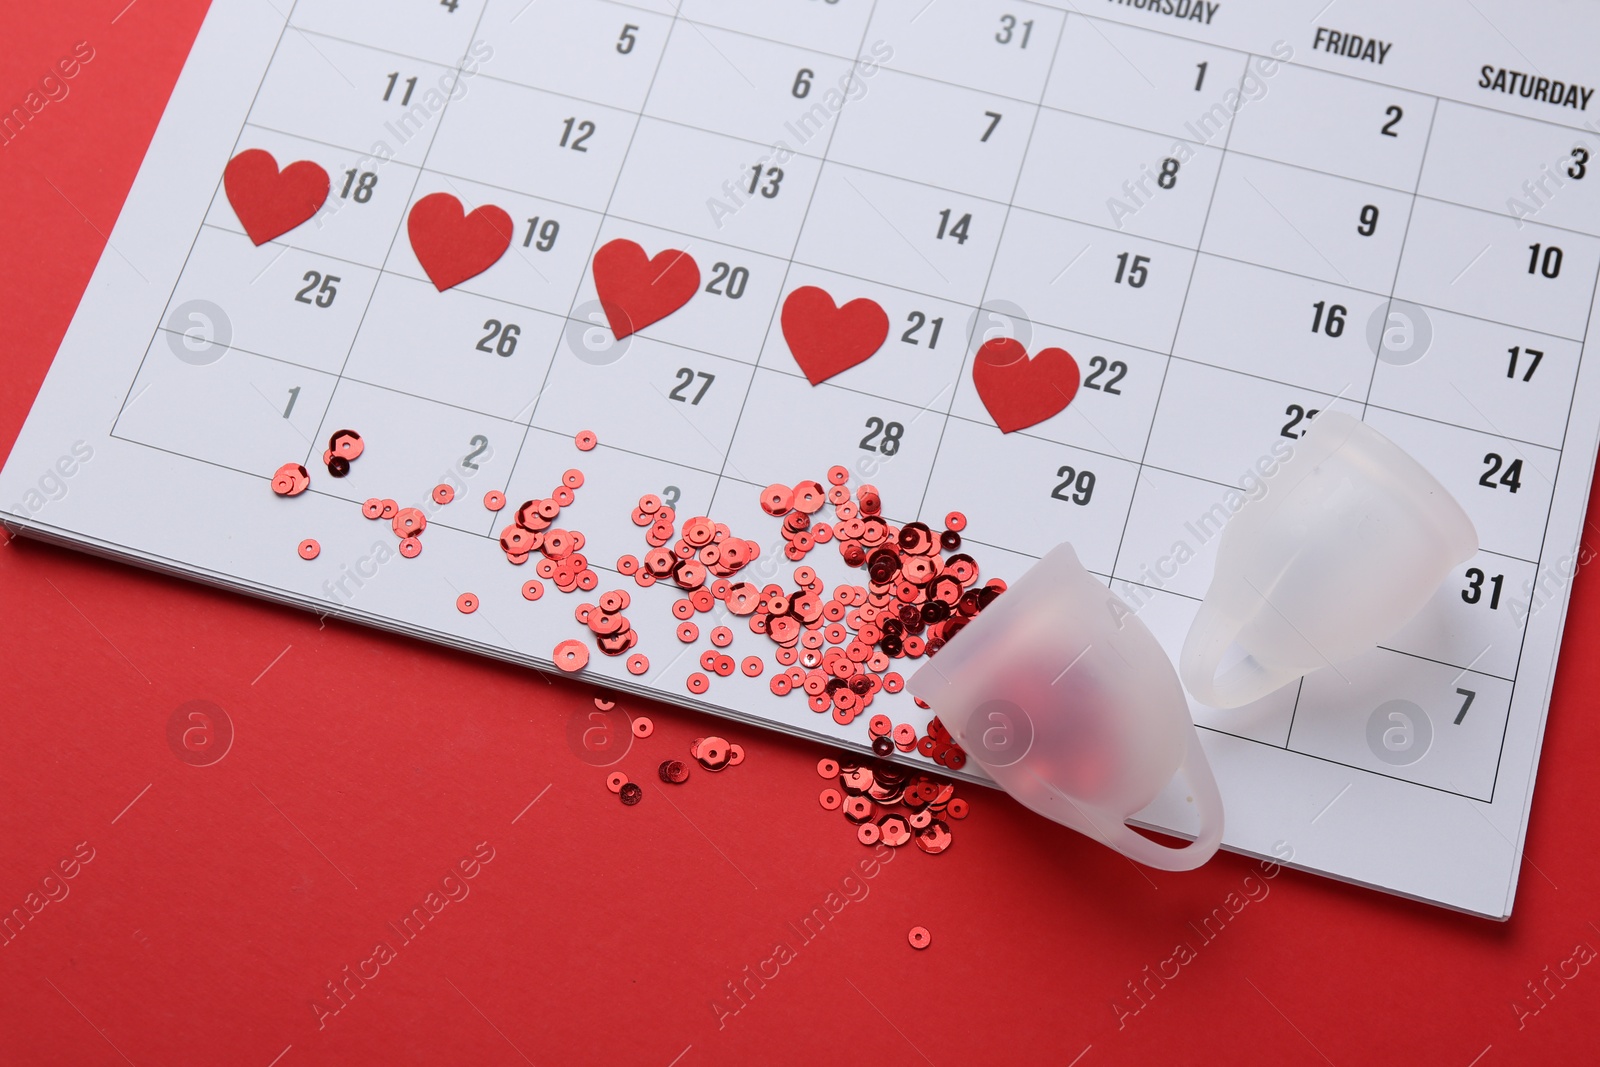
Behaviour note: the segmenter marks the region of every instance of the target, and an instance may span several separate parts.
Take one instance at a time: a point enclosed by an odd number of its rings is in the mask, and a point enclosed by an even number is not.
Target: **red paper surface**
[[[27,1064],[745,1064],[1445,1063],[1590,1062],[1600,1001],[1600,965],[1572,970],[1575,945],[1600,947],[1597,669],[1600,597],[1592,567],[1578,574],[1514,919],[1504,926],[1289,871],[1263,881],[1257,863],[1225,854],[1192,875],[1150,872],[983,791],[942,857],[903,850],[846,896],[840,884],[868,856],[839,814],[820,810],[815,747],[624,698],[618,708],[652,716],[656,729],[617,765],[647,785],[643,804],[625,809],[569,744],[569,726],[593,708],[593,685],[538,675],[24,541],[0,547],[6,654],[0,676],[0,908],[20,907],[63,860],[76,875],[0,949],[0,1064]],[[6,310],[0,441],[13,441],[102,250],[204,11],[198,0],[15,5],[0,36],[0,110],[8,110],[81,40],[96,56],[0,153],[0,278]],[[168,721],[184,702],[203,699],[225,708],[236,737],[220,763],[191,767],[168,747]],[[744,744],[746,763],[666,792],[653,767],[713,729]],[[494,854],[412,942],[390,929],[483,841]],[[362,967],[381,939],[395,952],[337,1013],[318,1019],[326,984]],[[1258,896],[1207,937],[1195,929],[1230,897]],[[821,906],[829,921],[807,942],[790,927]],[[906,944],[914,925],[933,933],[926,952]],[[793,951],[788,963],[767,965],[779,940]],[[1187,964],[1166,964],[1181,941],[1193,950]]]

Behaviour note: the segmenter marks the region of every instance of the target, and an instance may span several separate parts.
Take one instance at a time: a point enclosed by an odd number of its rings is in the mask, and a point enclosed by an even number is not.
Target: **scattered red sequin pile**
[[[620,614],[632,603],[629,594],[623,590],[613,590],[602,594],[598,604],[580,604],[575,613],[577,621],[587,626],[593,635],[600,651],[609,656],[624,655],[637,644],[639,638],[626,616]],[[630,663],[632,673],[643,673]],[[648,661],[644,661],[644,669],[648,669]]]
[[[828,471],[829,489],[814,481],[767,487],[760,495],[763,509],[781,519],[787,558],[800,561],[819,544],[836,541],[845,563],[868,571],[867,586],[837,585],[830,600],[822,601],[823,585],[809,566],[796,569],[795,578],[801,588],[789,596],[769,586],[750,621],[753,632],[764,632],[781,647],[776,658],[789,669],[771,680],[771,691],[781,696],[803,688],[814,712],[829,712],[840,725],[849,724],[871,704],[877,691],[898,692],[904,687],[900,673],[888,669],[893,660],[932,655],[1007,587],[998,578],[978,587],[979,566],[971,556],[958,551],[966,518],[957,511],[946,516],[946,529],[937,535],[925,523],[913,522],[897,528],[883,517],[881,496],[873,486],[861,485],[852,497],[846,468],[836,466]],[[873,718],[874,746],[879,755],[916,748],[942,764],[959,770],[966,757],[941,726],[920,742],[909,724],[891,728],[886,716]],[[834,508],[832,524],[812,519],[825,502]]]
[[[774,659],[782,669],[768,684],[776,696],[802,689],[812,710],[846,726],[872,705],[878,692],[899,693],[905,682],[892,661],[934,654],[1007,587],[997,578],[979,586],[979,564],[961,549],[965,516],[951,512],[941,533],[918,521],[896,527],[884,517],[881,496],[871,484],[850,490],[848,469],[836,465],[828,471],[828,487],[817,481],[770,485],[759,494],[762,509],[781,520],[785,558],[802,564],[793,571],[794,589],[734,580],[761,553],[760,544],[703,515],[677,525],[676,511],[654,495],[641,496],[631,516],[651,548],[642,558],[623,554],[616,569],[643,588],[669,579],[686,594],[672,604],[679,640],[690,645],[702,636],[696,618],[721,605],[775,645]],[[586,480],[582,471],[570,468],[548,498],[525,501],[498,539],[509,563],[521,566],[538,552],[537,574],[567,593],[595,590],[600,579],[583,554],[585,534],[554,525]],[[878,713],[869,722],[871,745],[878,756],[915,751],[950,769],[962,769],[967,757],[935,718],[921,738],[915,728]],[[575,610],[600,652],[610,657],[628,654],[640,640],[626,615],[630,594],[618,588]],[[719,651],[733,643],[733,630],[721,624],[708,632],[712,644],[685,682],[691,694],[705,694],[714,675],[760,677],[766,670],[761,656],[734,657]],[[428,521],[423,510],[372,497],[361,506],[367,519],[389,521],[406,558],[418,556]],[[867,570],[867,585],[837,584],[829,595],[816,571],[802,562],[817,546],[835,541],[846,565]],[[340,429],[323,456],[331,474],[342,478],[365,448],[358,432]],[[590,645],[578,638],[557,643],[551,655],[558,669],[574,673],[588,666]],[[299,496],[311,483],[305,467],[289,462],[276,471],[271,486],[279,496]],[[457,598],[457,610],[470,615],[481,603],[475,593],[463,593]],[[543,597],[543,582],[531,578],[520,589],[529,602]],[[507,507],[503,492],[489,491],[482,502],[491,513]],[[649,658],[634,653],[626,665],[634,676],[649,672]],[[455,500],[454,489],[440,484],[430,494],[441,507]],[[589,430],[573,438],[579,451],[593,450],[599,439]],[[303,558],[314,559],[321,547],[309,538],[298,547]],[[831,504],[832,522],[816,517]]]
[[[758,543],[734,537],[728,527],[703,516],[688,519],[670,550],[665,547],[677,531],[675,510],[651,493],[641,497],[632,515],[635,526],[648,527],[645,537],[652,550],[641,560],[630,554],[618,558],[617,571],[632,578],[643,589],[670,578],[690,595],[691,609],[684,615],[676,604],[673,612],[682,620],[690,619],[695,612],[710,611],[714,600],[725,599],[731,586],[727,581],[760,555]]]
[[[966,800],[956,797],[954,783],[940,782],[927,775],[896,765],[878,762],[863,765],[843,757],[818,761],[817,770],[820,777],[837,784],[823,789],[818,800],[826,811],[840,810],[856,828],[856,836],[863,845],[883,844],[896,849],[912,841],[924,853],[937,854],[946,851],[954,840],[945,817],[962,820],[969,813]]]
[[[762,595],[751,583],[729,581],[761,555],[759,543],[734,536],[729,527],[704,516],[691,517],[677,529],[675,510],[650,493],[640,498],[631,516],[636,526],[647,527],[645,538],[651,549],[642,560],[628,553],[617,560],[617,570],[644,589],[668,578],[687,594],[673,603],[671,612],[678,621],[676,633],[680,641],[690,645],[702,636],[694,616],[712,611],[720,600],[735,615],[751,614]],[[731,656],[708,650],[700,657],[703,670],[727,678],[737,669],[753,678],[765,672],[761,658],[751,655],[738,664]],[[695,671],[686,681],[689,691],[698,695],[709,690],[709,675]],[[733,632],[724,625],[710,630],[710,641],[719,648],[732,644]],[[628,669],[637,674],[649,669],[646,659],[636,671],[631,661]]]
[[[584,485],[584,474],[575,468],[563,473],[562,484],[553,490],[549,498],[529,500],[517,509],[514,522],[501,531],[500,544],[509,563],[523,565],[535,550],[543,554],[535,569],[539,577],[552,581],[561,592],[592,591],[600,580],[581,551],[587,539],[582,532],[566,530],[553,526],[562,509],[575,500],[575,491]],[[530,597],[530,585],[524,585],[523,595],[530,600],[537,599],[542,589]]]

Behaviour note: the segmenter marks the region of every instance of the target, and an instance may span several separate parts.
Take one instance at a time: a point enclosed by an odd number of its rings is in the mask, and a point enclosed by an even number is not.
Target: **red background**
[[[625,809],[568,743],[569,723],[593,707],[594,686],[528,672],[23,541],[0,547],[6,654],[0,673],[0,910],[10,911],[84,840],[95,857],[0,953],[0,1062],[93,1064],[628,1063],[1143,1063],[1150,1062],[1507,1064],[1592,1058],[1600,968],[1584,968],[1537,1013],[1524,985],[1599,939],[1595,688],[1600,670],[1582,651],[1600,632],[1600,593],[1591,567],[1578,575],[1514,919],[1502,926],[1290,871],[1258,882],[1258,863],[1223,854],[1196,874],[1148,872],[981,789],[946,855],[900,850],[809,945],[790,930],[869,855],[839,816],[817,806],[819,748],[624,698],[618,707],[652,716],[657,730],[617,765],[647,784],[644,803]],[[84,0],[13,6],[0,39],[0,111],[8,111],[79,40],[97,56],[0,156],[0,291],[6,311],[0,440],[13,441],[106,241],[206,8],[202,0]],[[484,840],[495,856],[425,930],[320,1027],[311,1002],[394,933],[388,929]],[[186,766],[168,746],[168,718],[191,699],[216,701],[237,729],[232,751],[213,767]],[[664,794],[651,768],[712,730],[744,743],[747,763]],[[712,1002],[783,939],[797,954],[735,1014],[718,1018]],[[1196,956],[1137,1013],[1127,986],[1182,940]],[[1206,943],[1191,928],[1234,892],[1270,890]],[[912,925],[933,932],[928,951],[907,946]]]

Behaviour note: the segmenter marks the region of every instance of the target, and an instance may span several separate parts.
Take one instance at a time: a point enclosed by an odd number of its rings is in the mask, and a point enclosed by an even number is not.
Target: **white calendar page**
[[[1359,415],[1418,457],[1465,505],[1483,548],[1387,646],[1234,712],[1192,708],[1227,804],[1226,847],[1486,916],[1508,916],[1596,444],[1600,385],[1584,354],[1600,257],[1598,9],[1577,5],[1206,2],[1036,4],[1013,0],[458,0],[304,0],[282,5],[215,0],[95,276],[0,481],[7,521],[24,531],[326,613],[549,669],[557,642],[589,636],[573,615],[586,593],[528,600],[497,539],[510,514],[485,511],[482,496],[546,497],[569,467],[586,476],[561,525],[582,530],[602,589],[627,588],[648,674],[594,653],[585,671],[596,681],[862,750],[868,734],[769,691],[771,642],[734,620],[733,653],[768,657],[767,675],[718,677],[701,697],[685,688],[705,645],[677,641],[670,583],[639,589],[612,568],[647,547],[628,515],[642,494],[657,493],[764,546],[745,578],[791,584],[777,525],[757,495],[845,464],[899,522],[966,513],[965,546],[988,577],[1014,578],[1061,540],[1118,591],[1175,656],[1210,575],[1218,523],[1264,463],[1330,407]],[[701,278],[686,305],[618,342],[597,299],[593,255],[616,239],[692,256]],[[431,284],[407,231],[415,204],[438,192],[505,211],[516,232],[493,265],[443,292]],[[812,386],[790,347],[780,310],[802,286],[878,305],[890,328],[873,356]],[[1072,354],[1082,385],[1062,409],[1009,432],[973,379],[979,345],[1001,338]],[[331,187],[316,217],[257,246],[222,185],[228,161],[251,148],[323,168]],[[369,496],[422,507],[441,482],[461,487],[453,504],[433,509],[416,559],[359,511]],[[366,451],[343,480],[326,476],[320,452],[346,426],[362,433]],[[1190,824],[1184,796],[1162,796],[1139,819],[1182,833]],[[864,580],[826,544],[806,558],[829,583]],[[285,461],[307,465],[311,490],[283,499],[268,484]],[[908,695],[881,695],[873,710],[924,727]]]

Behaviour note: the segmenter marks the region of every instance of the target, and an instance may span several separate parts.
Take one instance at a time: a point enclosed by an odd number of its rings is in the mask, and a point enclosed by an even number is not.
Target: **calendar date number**
[[[1516,380],[1520,362],[1523,369],[1521,381],[1530,382],[1545,354],[1542,350],[1521,346],[1513,346],[1508,349],[1510,358],[1506,377]]]
[[[705,372],[699,372],[687,367],[677,369],[675,376],[677,384],[668,394],[669,399],[695,406],[699,404],[715,381],[715,375]]]
[[[475,471],[480,469],[479,464],[475,461],[489,452],[490,444],[488,438],[482,435],[474,435],[468,443],[472,450],[463,457],[460,464],[462,468]]]
[[[519,325],[511,323],[503,323],[499,320],[491,318],[485,321],[482,328],[486,331],[484,335],[475,346],[478,351],[509,358],[516,350],[522,329]]]
[[[738,301],[744,294],[751,274],[746,267],[732,265],[719,261],[713,265],[710,279],[704,289],[706,293]]]
[[[532,248],[541,252],[551,251],[555,246],[560,230],[560,223],[556,220],[536,216],[528,219],[524,240],[522,244],[524,248]]]
[[[1133,288],[1142,288],[1148,280],[1150,257],[1143,255],[1134,255],[1124,252],[1117,256],[1117,268],[1114,278],[1114,284],[1126,284]]]
[[[1325,301],[1318,301],[1312,305],[1314,313],[1310,331],[1315,334],[1319,333],[1330,338],[1337,338],[1343,335],[1348,308],[1341,304],[1330,304]]]
[[[295,294],[295,301],[325,309],[332,306],[337,296],[337,284],[342,280],[339,276],[327,275],[314,270],[304,273],[302,280],[307,284]]]
[[[953,239],[960,245],[964,245],[969,238],[972,221],[972,213],[966,213],[957,217],[952,209],[944,209],[939,212],[940,220],[936,235],[938,240]]]
[[[1310,427],[1302,425],[1312,420],[1320,413],[1320,409],[1308,409],[1299,404],[1289,404],[1283,413],[1289,418],[1280,431],[1280,436],[1293,440],[1298,440],[1304,435]]]
[[[1062,480],[1053,488],[1050,495],[1054,499],[1081,506],[1086,505],[1091,502],[1096,482],[1096,474],[1088,470],[1080,470],[1069,465],[1063,465],[1058,470],[1056,476]]]
[[[1483,457],[1484,470],[1479,479],[1478,484],[1491,490],[1497,490],[1504,485],[1513,494],[1517,493],[1522,485],[1523,460],[1519,458],[1508,462],[1499,454],[1490,452]]]
[[[904,432],[904,427],[900,422],[886,420],[875,416],[866,419],[865,428],[868,432],[858,444],[862,450],[892,457],[898,453]]]
[[[1118,385],[1128,374],[1128,365],[1121,361],[1109,361],[1103,356],[1095,356],[1090,359],[1090,374],[1083,379],[1083,388],[1101,391],[1109,395],[1122,395]]]
[[[931,328],[926,339],[926,345],[931,350],[936,348],[945,321],[943,317],[930,318],[925,312],[913,311],[907,318],[908,327],[902,334],[900,339],[904,343],[919,347],[922,343],[922,335],[925,328]]]
[[[1015,43],[1022,49],[1026,49],[1031,39],[1031,35],[1034,24],[1033,20],[1020,20],[1014,15],[1006,14],[1001,16],[999,29],[994,36],[995,41],[1002,46]]]
[[[1555,279],[1559,277],[1564,256],[1563,250],[1558,246],[1536,243],[1528,246],[1530,253],[1527,273],[1549,279]]]
[[[564,120],[562,134],[559,141],[559,146],[573,151],[585,153],[588,151],[587,142],[597,131],[597,125],[591,120],[580,120],[574,116]]]
[[[1489,585],[1487,605],[1490,610],[1498,610],[1504,579],[1504,574],[1489,576],[1482,569],[1474,567],[1466,570],[1467,587],[1461,591],[1461,599],[1470,606],[1484,602],[1485,582]]]
[[[342,199],[349,199],[359,204],[368,203],[372,197],[378,182],[378,175],[373,172],[361,172],[355,169],[345,171],[345,179],[340,195]]]

